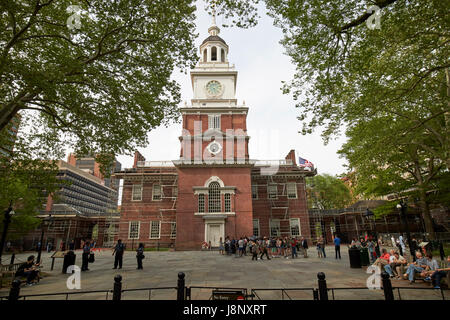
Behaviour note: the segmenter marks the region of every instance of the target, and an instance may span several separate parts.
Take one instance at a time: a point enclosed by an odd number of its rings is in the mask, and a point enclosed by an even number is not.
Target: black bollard
[[[323,272],[319,272],[317,275],[318,279],[319,293],[319,299],[322,300],[328,300],[328,292],[325,278],[325,274]]]
[[[21,281],[17,279],[12,281],[12,284],[9,295],[9,301],[17,301],[19,297],[20,291],[20,287]]]
[[[381,275],[382,279],[383,289],[384,290],[385,300],[393,301],[394,300],[394,296],[391,282],[389,274],[387,272],[383,271]]]
[[[178,274],[178,278],[177,295],[177,299],[178,301],[182,301],[185,300],[185,275],[183,272],[179,272]]]
[[[121,291],[122,285],[121,281],[122,279],[121,275],[116,275],[114,278],[113,296],[113,300],[116,301],[121,300]]]

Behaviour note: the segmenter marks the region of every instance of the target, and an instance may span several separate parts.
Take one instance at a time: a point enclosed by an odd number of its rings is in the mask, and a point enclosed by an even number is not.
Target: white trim
[[[225,187],[225,186],[223,182],[219,177],[215,176],[212,176],[205,182],[204,187],[208,188],[210,183],[214,182],[218,182],[221,188]]]
[[[233,216],[237,213],[233,212],[215,212],[213,213],[209,212],[205,212],[199,213],[201,212],[195,212],[194,215],[199,216],[209,216],[211,217],[223,215],[229,216]]]
[[[150,223],[150,228],[149,239],[160,239],[161,231],[161,221],[159,220],[151,220]],[[158,232],[158,237],[152,237],[152,228],[153,222],[158,222],[159,226],[158,227],[159,234]]]
[[[131,201],[142,201],[143,187],[143,185],[141,184],[133,184],[132,187]],[[135,189],[135,187],[139,187],[141,188],[140,193],[140,199],[134,199]]]
[[[135,240],[140,238],[140,229],[141,221],[135,220],[131,221],[129,221],[128,235],[128,239],[131,240]],[[136,223],[138,224],[138,228],[137,237],[135,238],[131,238],[131,225],[132,223]]]
[[[290,218],[289,221],[289,227],[290,235],[293,236],[297,237],[298,236],[302,236],[301,231],[300,218]],[[293,220],[297,221],[298,225],[299,233],[298,235],[292,235],[292,226],[293,228],[292,222]]]

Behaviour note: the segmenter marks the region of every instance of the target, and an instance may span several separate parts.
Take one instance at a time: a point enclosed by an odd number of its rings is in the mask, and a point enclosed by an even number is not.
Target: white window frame
[[[301,235],[300,218],[291,218],[289,221],[290,227],[290,231],[291,237],[296,237],[301,236]],[[294,235],[292,231],[295,226],[295,222],[293,225],[293,221],[295,221],[297,224],[298,230],[298,234],[296,234]]]
[[[163,192],[162,191],[162,186],[158,184],[153,184],[152,189],[152,201],[162,201]],[[158,189],[156,189],[157,185],[159,188],[159,199],[155,199],[155,195],[156,196],[158,195],[154,192]]]
[[[270,237],[279,237],[281,236],[280,221],[279,219],[270,219],[269,222],[269,229]],[[272,233],[273,226],[274,227],[276,227],[277,233],[275,234]]]
[[[132,190],[131,201],[142,201],[143,185],[141,184],[133,184],[132,186]],[[139,194],[139,198],[138,200],[135,196],[136,194]],[[135,190],[139,187],[140,188],[140,192],[138,193],[138,190]]]
[[[172,239],[176,239],[176,222],[171,222],[171,226],[170,237]]]
[[[267,195],[268,199],[278,199],[278,185],[276,184],[268,184],[267,189]],[[275,189],[275,195],[274,197],[270,196],[273,194],[272,189]]]
[[[297,188],[297,184],[294,182],[288,182],[286,188],[287,186],[287,195],[289,199],[297,199],[298,197]],[[295,196],[292,197],[291,195],[294,195],[295,192]],[[292,188],[292,190],[289,189]]]
[[[253,219],[252,223],[253,223],[252,229],[253,235],[253,236],[258,237],[260,236],[260,228],[259,219]],[[255,234],[255,229],[257,229],[257,234]],[[255,227],[255,223],[256,221],[256,225]]]
[[[205,201],[206,203],[205,198],[206,200],[205,194],[201,193],[198,196],[198,212],[200,213],[204,213],[205,211]]]
[[[160,239],[161,231],[161,221],[153,220],[151,221],[150,222],[150,229],[149,238],[152,239]],[[158,235],[157,237],[153,237],[152,234],[153,233],[152,230],[155,223],[155,226],[157,222],[158,228]]]
[[[253,200],[257,200],[259,196],[258,195],[258,185],[252,185],[252,198]],[[255,198],[254,196],[255,194]]]
[[[129,239],[139,239],[140,235],[140,228],[141,222],[139,221],[129,221],[128,240]],[[137,236],[135,237],[131,237],[131,228],[132,224],[136,224],[137,222]]]
[[[225,212],[232,212],[231,197],[231,193],[225,193],[224,196],[224,208]]]
[[[221,115],[219,114],[215,114],[211,115],[208,115],[208,129],[221,129]]]

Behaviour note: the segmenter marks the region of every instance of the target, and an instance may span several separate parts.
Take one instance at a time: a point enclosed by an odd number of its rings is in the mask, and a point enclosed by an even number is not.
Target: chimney
[[[138,161],[144,161],[146,160],[144,156],[138,151],[135,151],[134,157],[134,161],[133,168],[137,168],[137,165]]]
[[[292,160],[293,165],[296,165],[295,150],[291,149],[288,154],[285,158],[287,160]]]
[[[68,163],[73,166],[76,166],[76,156],[72,153],[71,153],[68,155],[67,162]]]

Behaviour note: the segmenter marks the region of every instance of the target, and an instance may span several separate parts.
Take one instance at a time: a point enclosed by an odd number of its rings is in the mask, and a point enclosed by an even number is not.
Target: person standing
[[[144,255],[144,244],[142,243],[140,243],[138,249],[136,250],[137,254],[136,256],[137,260],[137,265],[138,265],[137,269],[140,270],[144,269],[143,268],[142,261],[143,260],[145,256]]]
[[[83,248],[82,259],[82,266],[81,271],[89,271],[88,267],[90,251],[90,245],[88,241],[86,242],[85,243]]]
[[[292,259],[296,258],[298,257],[297,252],[297,240],[294,236],[291,240],[291,253]]]
[[[223,255],[224,253],[224,245],[222,237],[220,237],[219,244],[219,254]]]
[[[261,253],[260,258],[262,261],[264,254],[265,254],[267,258],[267,260],[271,260],[269,256],[268,255],[268,244],[265,238],[262,242],[262,244],[260,248]]]
[[[242,257],[244,248],[244,241],[242,237],[240,237],[240,239],[238,241],[238,247],[239,253],[239,257]]]
[[[306,238],[302,237],[301,246],[303,250],[304,259],[305,258],[309,257],[308,256],[308,252],[307,254],[308,248],[308,243]]]
[[[122,239],[119,239],[117,245],[116,245],[112,254],[113,255],[115,255],[114,265],[113,269],[117,269],[117,267],[118,265],[120,270],[122,268],[123,256],[124,250],[124,246],[121,240]]]
[[[338,255],[340,260],[341,258],[340,249],[341,239],[336,235],[334,239],[335,251],[335,259],[338,259]]]
[[[75,245],[74,240],[71,240],[70,244],[69,245],[69,250],[72,251],[75,249]]]
[[[253,241],[252,242],[252,261],[257,261],[258,259],[257,254],[258,256],[258,246],[257,242]]]
[[[324,258],[326,258],[325,245],[325,240],[322,236],[320,239],[321,243],[321,247],[322,253]]]

